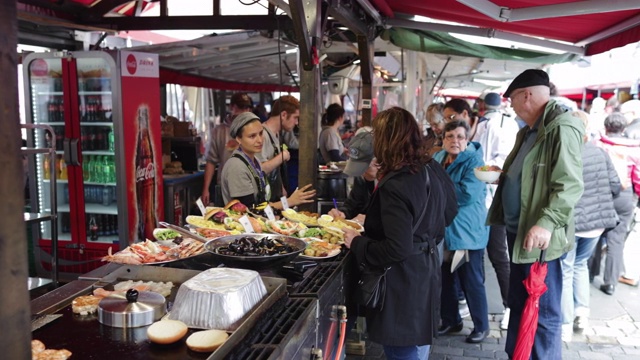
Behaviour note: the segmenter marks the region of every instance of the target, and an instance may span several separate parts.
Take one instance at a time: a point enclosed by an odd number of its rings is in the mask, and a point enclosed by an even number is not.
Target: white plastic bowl
[[[500,177],[501,171],[484,171],[477,168],[475,168],[474,171],[475,176],[481,181],[488,183],[494,183]]]

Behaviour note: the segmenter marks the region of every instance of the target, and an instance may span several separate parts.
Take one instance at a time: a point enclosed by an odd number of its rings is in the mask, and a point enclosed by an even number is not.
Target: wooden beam
[[[158,17],[109,17],[100,19],[93,22],[86,22],[85,25],[107,28],[120,31],[133,30],[205,30],[224,30],[228,29],[243,30],[251,29],[260,30],[293,30],[293,25],[291,19],[285,15],[279,15],[275,17],[266,15],[226,15],[222,16],[208,15],[200,16],[180,16]]]
[[[20,151],[21,139],[19,124],[18,85],[16,70],[18,66],[16,53],[17,41],[17,3],[13,0],[0,0],[0,73],[0,81],[3,85],[0,89],[0,133],[4,139],[0,143],[0,165],[4,172],[0,179],[0,250],[0,280],[7,290],[0,292],[0,321],[3,329],[0,344],[3,359],[31,359],[30,342],[31,337],[30,326],[30,312],[29,293],[27,288],[28,278],[28,252],[26,232],[23,211],[25,203],[24,198],[24,174]],[[34,160],[36,155],[29,155]]]

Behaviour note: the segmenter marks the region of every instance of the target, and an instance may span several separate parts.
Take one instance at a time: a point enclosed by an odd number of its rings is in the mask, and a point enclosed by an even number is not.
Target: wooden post
[[[5,290],[0,292],[0,322],[3,328],[0,344],[3,359],[30,359],[30,306],[27,286],[28,272],[28,261],[26,231],[24,219],[24,183],[20,149],[21,145],[21,137],[19,125],[17,69],[17,15],[16,0],[0,0],[0,39],[0,83],[4,85],[0,87],[0,133],[2,137],[0,144],[0,164],[3,174],[0,179],[0,239],[0,282],[5,285]]]
[[[299,185],[313,184],[313,187],[317,189],[317,180],[318,164],[316,156],[317,152],[318,124],[322,114],[320,97],[321,97],[320,69],[319,65],[313,65],[311,70],[304,70],[306,61],[311,58],[313,54],[304,57],[301,53],[300,101],[301,105],[299,125],[300,129],[299,142]],[[316,52],[314,45],[319,46],[321,39],[321,1],[306,2],[302,4],[300,0],[293,0],[289,2],[293,22],[305,22],[304,26],[300,23],[298,28],[306,28],[308,33],[303,35],[309,37],[309,42],[302,39],[297,39],[298,44],[310,44],[309,51]],[[317,208],[315,203],[300,206],[300,209],[315,212]],[[305,51],[305,46],[300,46],[300,52]]]
[[[364,104],[361,110],[362,121],[364,126],[371,126],[372,116],[372,99],[373,89],[372,85],[373,73],[373,41],[364,35],[358,35],[357,38],[359,54],[361,62],[360,65],[361,69],[360,74],[362,82],[361,99],[361,104],[357,104],[357,106]]]

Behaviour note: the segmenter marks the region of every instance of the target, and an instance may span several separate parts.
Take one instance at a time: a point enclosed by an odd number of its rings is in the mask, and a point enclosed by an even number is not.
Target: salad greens
[[[159,231],[154,235],[156,239],[161,241],[172,240],[181,235],[177,232],[173,230],[169,229],[163,231]]]
[[[325,230],[323,230],[319,228],[307,228],[309,229],[304,229],[300,231],[299,232],[299,236],[304,237],[321,237],[325,234]]]

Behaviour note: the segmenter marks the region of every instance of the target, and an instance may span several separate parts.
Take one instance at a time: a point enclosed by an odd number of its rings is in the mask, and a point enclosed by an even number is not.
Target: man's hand
[[[332,208],[328,213],[328,215],[333,216],[331,217],[336,218],[345,219],[346,218],[345,214],[341,211],[335,208]]]
[[[290,159],[290,154],[288,150],[283,150],[282,152],[282,156],[284,161],[289,161]]]
[[[551,236],[551,232],[544,228],[537,225],[534,225],[528,232],[524,240],[524,244],[523,248],[528,252],[532,251],[533,248],[538,248],[544,250],[548,248],[550,241]]]
[[[201,197],[202,202],[206,207],[209,203],[209,196],[210,198],[209,190],[204,188]]]

